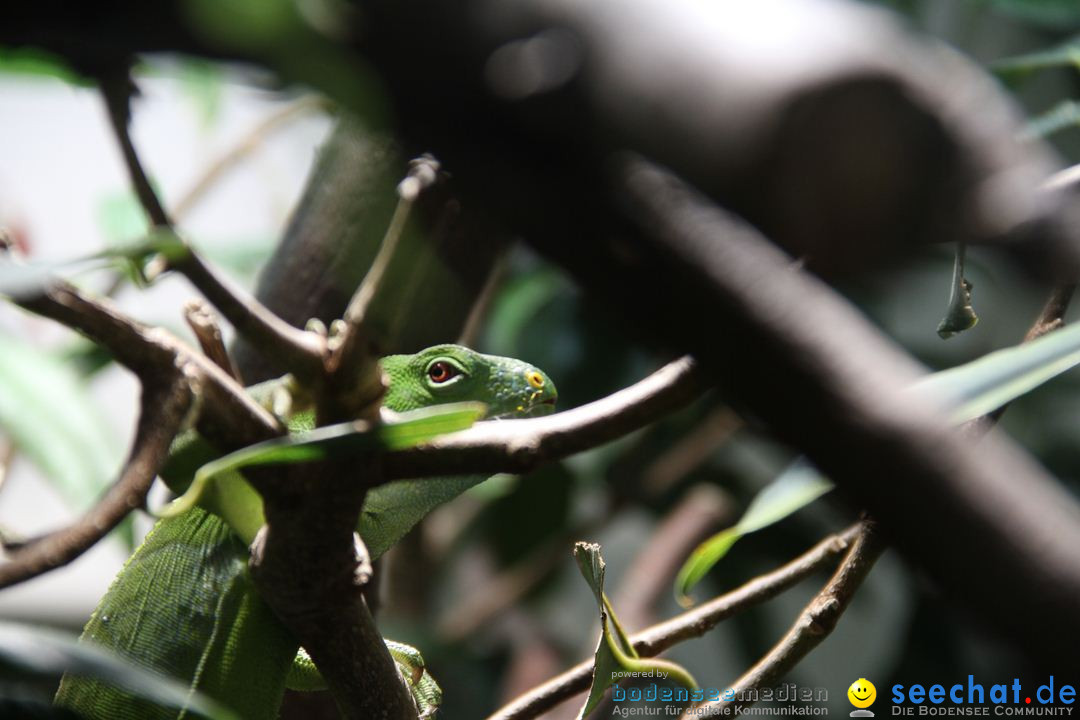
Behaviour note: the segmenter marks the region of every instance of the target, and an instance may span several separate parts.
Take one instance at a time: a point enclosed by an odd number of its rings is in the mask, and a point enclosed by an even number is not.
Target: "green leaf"
[[[95,84],[73,70],[64,59],[59,56],[34,48],[18,48],[2,47],[0,51],[0,73],[42,77],[53,77],[71,85],[89,87]]]
[[[146,284],[144,269],[147,263],[159,255],[168,260],[176,261],[190,252],[184,242],[170,230],[157,227],[138,241],[77,258],[58,261],[13,262],[0,260],[0,297],[18,298],[41,294],[50,283],[57,279],[70,279],[82,273],[110,268],[122,270],[134,276],[135,281]]]
[[[1080,103],[1069,99],[1060,103],[1048,111],[1031,119],[1022,134],[1023,138],[1027,139],[1044,138],[1063,130],[1080,126]]]
[[[376,449],[391,450],[403,449],[429,440],[439,435],[466,429],[484,415],[486,408],[482,403],[465,402],[440,405],[399,414],[396,422],[372,428],[361,422],[349,422],[320,427],[305,433],[283,436],[237,450],[202,466],[196,473],[188,490],[158,514],[162,517],[172,517],[187,511],[200,502],[210,482],[221,476],[247,467],[317,461],[333,457],[348,457],[371,452]]]
[[[1006,80],[1012,81],[1019,80],[1038,71],[1065,67],[1080,70],[1080,37],[1075,37],[1058,46],[1049,49],[998,60],[991,64],[990,69],[996,74]]]
[[[133,190],[124,190],[107,194],[100,200],[97,210],[97,224],[108,247],[118,247],[145,234],[149,223],[147,216]]]
[[[122,688],[138,697],[167,707],[184,708],[213,720],[237,720],[235,715],[212,700],[167,677],[150,672],[98,647],[78,642],[75,638],[48,629],[0,621],[0,667],[33,674],[57,677],[65,673],[93,677]]]
[[[932,374],[915,383],[910,390],[933,402],[951,407],[949,420],[958,425],[989,413],[1034,389],[1080,363],[1080,324],[1047,334],[1035,340],[991,353],[966,364]],[[805,460],[801,458],[756,496],[742,519],[734,526],[706,540],[692,552],[677,576],[675,590],[680,603],[689,604],[688,593],[743,535],[767,527],[808,504],[829,490],[833,485]]]
[[[87,389],[72,368],[54,354],[0,334],[0,427],[56,487],[73,507],[86,508],[92,504],[111,481],[120,461],[118,449]]]
[[[915,383],[910,390],[931,400],[951,407],[950,420],[958,425],[990,412],[1023,395],[1080,363],[1080,325],[1074,325],[1048,334],[1033,341],[993,352],[966,364],[935,373]]]
[[[995,9],[1021,19],[1059,32],[1064,28],[1080,26],[1080,5],[1074,0],[991,0],[991,4]]]
[[[605,566],[598,544],[578,542],[572,551],[582,574],[596,598],[600,616],[601,633],[594,658],[593,677],[589,695],[577,717],[581,720],[597,707],[609,687],[618,683],[625,673],[635,673],[639,676],[670,679],[692,691],[696,689],[696,681],[685,668],[673,662],[654,658],[640,658],[619,622],[604,591]]]
[[[675,583],[676,594],[680,604],[687,606],[693,603],[687,594],[729,550],[743,536],[774,524],[809,504],[830,490],[834,486],[804,459],[795,462],[776,479],[761,490],[751,502],[743,516],[736,525],[720,532],[701,543],[691,554],[678,573]]]
[[[181,64],[180,76],[182,89],[198,110],[203,127],[208,129],[220,116],[224,85],[224,74],[219,64],[187,57]]]

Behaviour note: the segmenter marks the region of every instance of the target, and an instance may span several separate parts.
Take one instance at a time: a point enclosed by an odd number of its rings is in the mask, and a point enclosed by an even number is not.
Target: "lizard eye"
[[[431,381],[437,384],[443,384],[459,374],[458,370],[448,362],[440,360],[433,363],[428,367],[427,373]]]

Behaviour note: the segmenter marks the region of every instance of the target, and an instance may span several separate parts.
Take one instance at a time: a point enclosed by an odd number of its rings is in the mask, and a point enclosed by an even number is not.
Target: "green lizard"
[[[92,615],[82,638],[104,646],[151,669],[187,682],[191,687],[230,706],[244,719],[275,718],[286,686],[310,690],[319,681],[304,653],[258,595],[247,572],[248,547],[262,503],[243,479],[236,474],[215,479],[211,495],[246,497],[257,509],[235,528],[201,506],[159,521],[122,570]],[[487,419],[537,416],[553,412],[557,395],[552,381],[539,369],[515,359],[484,355],[458,345],[439,345],[412,355],[385,356],[381,364],[390,382],[383,406],[397,413],[464,401],[482,401]],[[369,491],[357,528],[374,561],[429,512],[485,478],[479,475],[436,479],[397,481]],[[64,676],[55,703],[93,719],[125,720],[185,717],[189,715],[156,707],[91,678]],[[433,711],[439,690],[409,646],[387,642],[424,715]],[[174,456],[184,456],[163,474],[175,490],[190,482],[192,468],[216,456],[204,440],[184,442]],[[284,417],[293,433],[313,428],[313,413],[304,410]],[[266,400],[275,394],[264,383],[259,392]]]

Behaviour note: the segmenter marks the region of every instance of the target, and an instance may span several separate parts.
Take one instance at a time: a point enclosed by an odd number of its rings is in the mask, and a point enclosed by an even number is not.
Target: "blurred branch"
[[[196,298],[186,302],[183,309],[184,319],[194,334],[204,354],[212,361],[239,383],[243,384],[241,377],[228,355],[225,345],[221,328],[214,313],[205,301]]]
[[[152,186],[140,162],[129,133],[130,115],[130,100],[137,90],[126,67],[122,73],[111,73],[102,77],[100,85],[107,109],[110,122],[122,153],[123,159],[138,200],[154,226],[162,228],[172,228],[172,223]]]
[[[385,294],[387,284],[402,282],[404,278],[391,272],[391,267],[407,222],[418,198],[439,180],[439,163],[428,155],[411,161],[407,176],[397,185],[398,203],[380,247],[369,270],[347,306],[327,360],[328,374],[328,391],[322,399],[320,414],[329,421],[364,417],[373,418],[378,412],[380,399],[385,391],[377,360],[388,343],[371,321],[369,311],[378,295]]]
[[[844,559],[830,580],[805,608],[787,634],[753,667],[730,686],[735,698],[729,701],[718,701],[695,707],[682,717],[707,717],[730,716],[736,713],[738,708],[752,705],[755,701],[742,698],[757,697],[753,690],[773,686],[804,657],[830,634],[851,600],[854,594],[886,547],[872,521],[864,520],[858,526],[857,532]]]
[[[1064,318],[1076,288],[1076,284],[1064,284],[1056,286],[1053,290],[1038,318],[1025,335],[1023,342],[1029,342],[1063,326]]]
[[[841,533],[829,536],[802,555],[786,564],[700,606],[631,636],[632,643],[642,657],[652,657],[685,640],[702,636],[722,621],[772,598],[814,573],[848,550],[861,532],[862,524],[856,524]],[[558,676],[524,694],[489,716],[488,720],[523,720],[536,717],[569,697],[588,689],[593,669],[593,659],[580,663]]]
[[[304,114],[330,109],[325,98],[312,95],[291,103],[265,118],[248,132],[242,140],[214,161],[174,205],[173,212],[176,218],[183,218],[226,173],[254,152],[271,134]]]
[[[442,642],[451,645],[467,641],[474,633],[490,625],[494,619],[513,607],[564,561],[563,550],[573,541],[566,532],[561,532],[557,537],[537,547],[512,566],[473,585],[470,593],[441,613],[435,624],[437,634]]]
[[[672,584],[680,567],[685,563],[688,555],[720,523],[733,520],[734,504],[730,496],[719,487],[709,484],[700,484],[690,488],[659,524],[627,570],[611,598],[621,623],[627,630],[655,623],[655,609],[662,597],[671,593]]]
[[[317,335],[297,329],[280,319],[257,301],[228,286],[201,258],[193,249],[188,246],[182,257],[171,259],[169,267],[183,274],[233,325],[237,332],[244,335],[265,352],[279,356],[296,375],[310,382],[322,374],[324,343]],[[138,199],[155,227],[176,232],[148,178],[131,140],[129,131],[130,115],[130,98],[135,88],[126,70],[122,75],[109,73],[101,81],[101,87],[109,113],[110,120]]]
[[[226,317],[236,330],[264,353],[277,357],[294,374],[306,382],[313,382],[322,376],[325,340],[317,334],[296,328],[283,321],[255,299],[230,286],[189,247],[184,255],[171,261],[170,268],[181,273]]]
[[[991,432],[977,444],[947,425],[943,410],[912,398],[905,390],[922,371],[823,282],[789,267],[790,261],[751,226],[715,206],[676,177],[642,160],[629,160],[618,184],[626,194],[625,211],[643,233],[637,258],[628,261],[607,253],[605,265],[580,262],[581,250],[560,254],[560,260],[584,275],[597,292],[648,325],[653,332],[693,353],[735,405],[760,418],[781,438],[800,448],[855,503],[880,521],[897,547],[918,563],[944,591],[978,613],[986,624],[1025,650],[1028,658],[1041,663],[1068,662],[1076,653],[1063,638],[1080,631],[1080,506],[1059,484],[1006,438]],[[681,279],[643,303],[629,289],[660,274]],[[696,313],[712,308],[710,332],[702,333]],[[1004,587],[996,580],[1004,574],[1013,580]],[[738,352],[731,351],[731,338],[738,338]]]
[[[190,378],[184,378],[178,373],[170,384],[144,387],[141,405],[141,412],[132,448],[118,479],[99,502],[71,526],[21,545],[18,549],[8,553],[6,562],[0,564],[0,589],[27,580],[64,565],[79,557],[119,524],[132,510],[144,506],[147,493],[168,455],[172,441],[181,429],[194,397]]]
[[[677,439],[642,471],[640,483],[645,492],[655,496],[668,490],[707,460],[717,449],[725,444],[743,425],[742,419],[729,407],[722,405],[712,409],[688,431]]]
[[[1076,288],[1076,284],[1062,284],[1054,287],[1042,310],[1026,333],[1021,342],[1027,343],[1064,326],[1064,318]],[[999,422],[1010,406],[1010,402],[981,417],[973,419],[962,426],[962,430],[974,437],[981,437]]]
[[[385,481],[406,478],[420,478],[451,474],[495,473],[500,472],[525,473],[540,465],[608,442],[653,422],[696,399],[702,390],[703,381],[696,364],[689,356],[671,362],[639,382],[604,398],[570,410],[541,418],[479,423],[470,429],[440,437],[426,444],[403,450],[386,453],[383,457],[383,477]]]

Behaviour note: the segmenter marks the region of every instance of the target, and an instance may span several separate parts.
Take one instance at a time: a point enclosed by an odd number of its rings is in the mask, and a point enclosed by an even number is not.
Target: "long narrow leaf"
[[[643,677],[665,678],[681,685],[691,692],[697,689],[696,681],[684,667],[668,660],[640,657],[620,624],[604,591],[605,564],[601,555],[599,545],[593,543],[577,542],[572,552],[582,574],[593,593],[598,605],[601,633],[595,653],[592,682],[590,692],[577,717],[582,720],[599,705],[608,688],[618,683],[622,677],[638,676]]]
[[[912,386],[910,391],[951,408],[949,417],[953,423],[960,424],[984,415],[1027,393],[1080,363],[1080,324],[1050,333],[1034,341],[994,352],[966,364],[929,375]],[[680,603],[690,605],[689,592],[726,554],[741,537],[775,523],[812,502],[834,486],[803,458],[795,462],[775,480],[760,491],[737,524],[707,539],[694,550],[680,569],[675,582],[675,592]]]
[[[688,593],[729,550],[743,536],[769,526],[808,505],[831,489],[833,484],[804,459],[799,459],[754,497],[743,516],[736,525],[712,536],[695,548],[680,570],[675,583],[677,599],[684,607],[691,604]]]
[[[951,406],[950,420],[958,424],[980,417],[1023,395],[1080,363],[1080,325],[1075,325],[1046,335],[1031,342],[993,352],[966,364],[935,373],[915,383],[912,387],[912,391],[932,400]]]
[[[86,387],[71,368],[53,354],[4,335],[0,334],[0,429],[10,437],[21,452],[31,459],[73,507],[82,509],[91,505],[112,479],[120,464],[120,453]]]
[[[398,422],[371,427],[361,423],[350,422],[316,428],[310,432],[284,436],[246,447],[217,459],[199,468],[188,490],[158,514],[162,517],[172,517],[187,511],[199,502],[210,482],[219,477],[247,467],[307,462],[366,453],[379,448],[389,450],[408,448],[437,436],[469,428],[486,412],[483,403],[463,402],[430,407],[400,414]]]
[[[75,638],[47,629],[0,621],[0,665],[33,674],[58,677],[65,673],[94,677],[123,688],[138,697],[160,705],[185,709],[214,720],[238,720],[234,714],[212,700],[171,679],[146,670],[98,647],[78,642]]]

